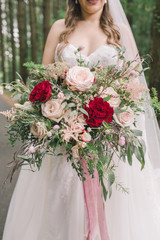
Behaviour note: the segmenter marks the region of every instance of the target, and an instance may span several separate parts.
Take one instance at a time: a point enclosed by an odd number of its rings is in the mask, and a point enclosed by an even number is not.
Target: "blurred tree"
[[[2,18],[2,4],[1,0],[0,1],[0,44],[1,60],[1,67],[3,74],[3,82],[6,82],[6,78],[5,63],[5,48],[4,43],[3,30],[3,26],[2,21],[3,23]]]
[[[31,53],[32,61],[37,62],[37,47],[38,39],[37,32],[37,28],[36,11],[36,4],[35,0],[29,0],[29,11],[30,19],[31,35]]]
[[[9,18],[10,22],[9,20],[10,25],[11,41],[12,57],[12,80],[14,81],[16,78],[16,55],[15,48],[14,33],[14,23],[13,25],[14,18],[13,11],[14,7],[13,9],[13,4],[12,0],[10,0],[8,1],[9,5]]]
[[[53,18],[56,19],[58,18],[59,10],[59,0],[54,0],[53,3]]]
[[[48,1],[43,0],[43,26],[44,42],[45,42],[49,31],[50,29],[50,25],[51,9],[51,0],[46,0]]]
[[[158,0],[156,1],[156,5],[153,16],[151,32],[152,39],[151,50],[151,55],[153,59],[152,63],[151,61],[150,79],[150,87],[156,87],[159,93],[159,98],[160,96],[160,1]]]
[[[25,83],[27,75],[26,69],[27,68],[23,67],[23,63],[25,63],[27,58],[27,50],[26,33],[26,29],[27,25],[26,18],[26,4],[24,0],[17,0],[18,2],[18,21],[19,37],[20,49],[19,47],[20,61],[20,73]]]

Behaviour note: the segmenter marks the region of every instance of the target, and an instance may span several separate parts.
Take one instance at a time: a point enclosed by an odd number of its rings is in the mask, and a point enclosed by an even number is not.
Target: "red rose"
[[[86,118],[86,123],[91,127],[99,127],[102,123],[103,121],[107,121],[105,122],[110,123],[112,120],[112,118],[114,111],[113,109],[108,102],[104,101],[103,98],[99,98],[95,97],[93,101],[92,99],[89,104],[89,107],[85,106],[84,109],[88,112],[89,116],[89,119],[88,116],[84,114],[85,120]]]
[[[32,102],[38,101],[43,102],[47,101],[51,96],[51,91],[52,93],[51,87],[51,83],[50,85],[49,81],[44,81],[40,83],[35,86],[30,95],[29,100]]]

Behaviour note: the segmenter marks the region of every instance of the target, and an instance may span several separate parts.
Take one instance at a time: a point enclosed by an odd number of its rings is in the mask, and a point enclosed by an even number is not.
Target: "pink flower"
[[[116,88],[119,88],[121,84],[117,81],[116,82]]]
[[[142,97],[142,93],[147,92],[145,91],[149,91],[149,89],[145,87],[145,86],[140,83],[138,78],[134,78],[136,79],[131,79],[127,85],[125,87],[128,93],[129,91],[130,95],[129,98],[133,100],[136,104],[139,103],[139,99]]]
[[[125,144],[125,138],[122,136],[121,136],[118,142],[118,143],[120,146],[124,146]]]
[[[35,151],[35,149],[33,145],[31,145],[29,149],[29,151],[32,155]]]
[[[59,125],[55,125],[53,128],[55,130],[57,130],[61,127]]]
[[[64,97],[64,96],[63,92],[59,92],[58,94],[58,98],[61,99],[65,98]]]
[[[52,132],[50,131],[49,131],[45,134],[49,137],[53,136],[52,135]]]
[[[78,91],[85,92],[89,90],[91,88],[94,81],[94,76],[91,72],[89,68],[77,66],[73,66],[75,67],[70,68],[68,72],[67,73],[66,78],[66,82],[69,88],[73,91]]]
[[[104,67],[103,65],[98,65],[98,67],[101,71]]]
[[[134,70],[132,70],[129,75],[131,77],[138,77],[138,73]]]
[[[106,134],[110,134],[110,130],[107,129],[105,132]]]
[[[87,142],[91,141],[91,135],[84,130],[83,133],[82,135],[81,133],[81,139],[85,142]]]

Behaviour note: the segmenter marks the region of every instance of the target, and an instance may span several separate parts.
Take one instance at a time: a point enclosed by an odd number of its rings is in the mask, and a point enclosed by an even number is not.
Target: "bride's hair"
[[[75,30],[76,25],[79,20],[82,20],[81,8],[79,3],[77,4],[76,5],[75,0],[68,0],[68,7],[65,19],[65,22],[66,30],[61,33],[59,38],[60,42],[64,42],[64,44],[65,46],[68,42],[68,38],[71,33]],[[107,37],[107,44],[111,44],[117,46],[121,46],[120,39],[120,34],[117,27],[114,24],[113,19],[109,11],[109,6],[107,2],[104,6],[100,20],[100,25]],[[61,49],[62,51],[63,47],[63,45]]]

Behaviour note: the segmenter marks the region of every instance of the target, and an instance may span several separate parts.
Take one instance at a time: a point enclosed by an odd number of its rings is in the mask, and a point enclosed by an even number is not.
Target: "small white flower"
[[[9,91],[11,90],[11,87],[8,85],[6,85],[5,88],[6,89]]]
[[[87,129],[88,132],[91,132],[92,130],[89,126]]]
[[[0,89],[0,95],[3,95],[3,91],[4,90]]]
[[[79,142],[79,146],[82,148],[85,148],[87,144],[86,142]]]

